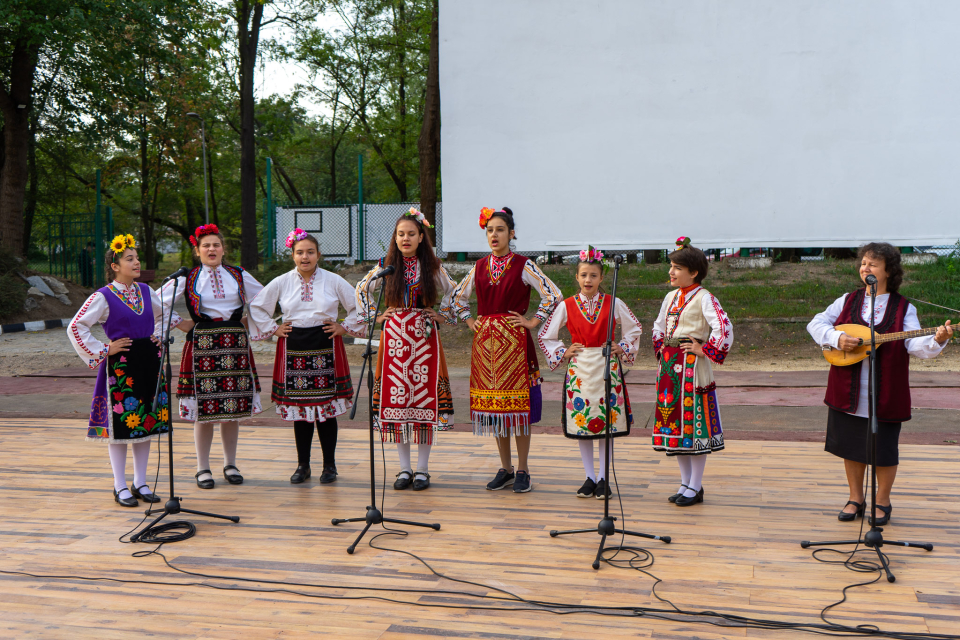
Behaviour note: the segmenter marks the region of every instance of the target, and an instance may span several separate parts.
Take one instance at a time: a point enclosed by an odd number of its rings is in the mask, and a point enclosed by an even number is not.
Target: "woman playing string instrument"
[[[878,435],[876,444],[877,506],[883,513],[876,522],[880,527],[889,521],[892,511],[890,495],[899,465],[898,442],[902,422],[911,419],[911,403],[909,385],[909,356],[926,359],[938,356],[954,333],[948,320],[934,335],[885,343],[877,348],[876,358],[878,391],[877,398]],[[851,521],[864,513],[866,503],[863,486],[866,467],[870,459],[868,452],[868,364],[862,361],[849,366],[831,366],[825,400],[829,408],[825,450],[843,459],[849,491],[849,500],[837,516],[840,521]],[[915,307],[898,293],[904,274],[899,250],[888,243],[869,243],[860,248],[857,259],[860,279],[865,283],[868,276],[876,276],[876,299],[874,303],[875,330],[878,334],[917,330],[921,328]],[[860,340],[833,328],[840,324],[857,324],[869,326],[871,304],[869,287],[864,286],[837,299],[823,312],[816,315],[807,326],[808,332],[821,348],[851,351],[860,346]]]

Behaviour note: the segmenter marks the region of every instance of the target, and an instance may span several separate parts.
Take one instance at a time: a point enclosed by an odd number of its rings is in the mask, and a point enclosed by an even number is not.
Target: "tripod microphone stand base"
[[[352,545],[347,548],[348,554],[353,554],[357,546],[372,525],[380,524],[385,522],[389,523],[430,528],[436,530],[440,530],[441,526],[439,523],[428,524],[389,518],[384,518],[380,510],[373,506],[367,506],[367,511],[365,517],[342,519],[335,518],[330,521],[334,525],[345,523],[364,521],[366,524]]]
[[[592,565],[595,570],[599,570],[601,557],[605,548],[605,543],[608,536],[619,534],[639,537],[661,541],[665,543],[671,543],[671,536],[659,536],[638,532],[628,531],[616,528],[615,523],[616,517],[610,516],[605,516],[599,521],[596,531],[601,536],[601,540],[595,560]],[[594,529],[581,529],[564,531],[550,530],[550,537],[556,537],[562,535],[585,533],[589,533],[594,531]]]
[[[236,523],[240,521],[239,516],[228,516],[182,508],[180,502],[182,498],[174,496],[168,499],[165,503],[161,514],[156,518],[146,527],[130,538],[132,542],[137,542],[153,528],[156,524],[169,515],[184,513],[228,520]],[[147,509],[144,514],[148,516],[161,512],[161,509]]]
[[[800,546],[805,549],[814,546],[862,545],[875,550],[889,582],[895,582],[895,578],[890,569],[887,561],[880,548],[886,545],[921,548],[928,551],[933,551],[933,545],[929,543],[922,543],[884,540],[881,527],[874,526],[866,533],[862,539],[839,541],[821,541],[817,542],[801,541]]]

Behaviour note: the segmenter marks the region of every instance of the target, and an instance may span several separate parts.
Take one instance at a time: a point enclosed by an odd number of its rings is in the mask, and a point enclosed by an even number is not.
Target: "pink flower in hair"
[[[287,248],[293,248],[295,243],[306,238],[308,234],[304,229],[296,228],[289,233],[286,239],[285,243]]]

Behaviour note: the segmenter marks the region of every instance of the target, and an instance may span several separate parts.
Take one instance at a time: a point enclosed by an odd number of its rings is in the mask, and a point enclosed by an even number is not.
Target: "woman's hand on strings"
[[[583,350],[584,346],[580,343],[573,343],[566,351],[563,356],[563,360],[569,361],[577,356]]]
[[[278,326],[273,335],[284,338],[288,336],[292,329],[292,322],[285,322]]]
[[[392,307],[388,307],[377,319],[377,323],[382,323],[393,316],[396,313],[397,309]]]
[[[511,311],[511,317],[506,317],[506,322],[513,326],[519,326],[532,331],[536,329],[540,324],[540,320],[535,317],[529,320],[517,312]]]
[[[334,321],[329,321],[331,322],[326,322],[323,326],[323,330],[327,333],[329,337],[341,337],[347,333],[346,329],[340,324]]]
[[[116,340],[111,340],[109,344],[108,355],[114,355],[118,353],[129,351],[129,348],[132,343],[132,340],[128,338],[121,338]]]
[[[698,356],[704,356],[703,348],[702,347],[702,343],[695,339],[691,338],[689,342],[685,342],[682,344],[682,348],[685,353],[691,353]]]
[[[849,335],[843,332],[838,339],[838,349],[847,352],[851,352],[863,345],[863,342],[858,338]]]
[[[954,331],[950,321],[948,319],[945,324],[938,327],[937,331],[935,335],[935,339],[940,345],[944,345],[952,338]]]

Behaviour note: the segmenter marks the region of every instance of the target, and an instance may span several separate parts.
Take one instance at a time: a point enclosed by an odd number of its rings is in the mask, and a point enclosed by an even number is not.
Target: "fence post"
[[[365,234],[364,213],[363,208],[364,204],[363,197],[363,158],[362,153],[358,155],[358,250],[359,260],[362,261],[365,259]]]

